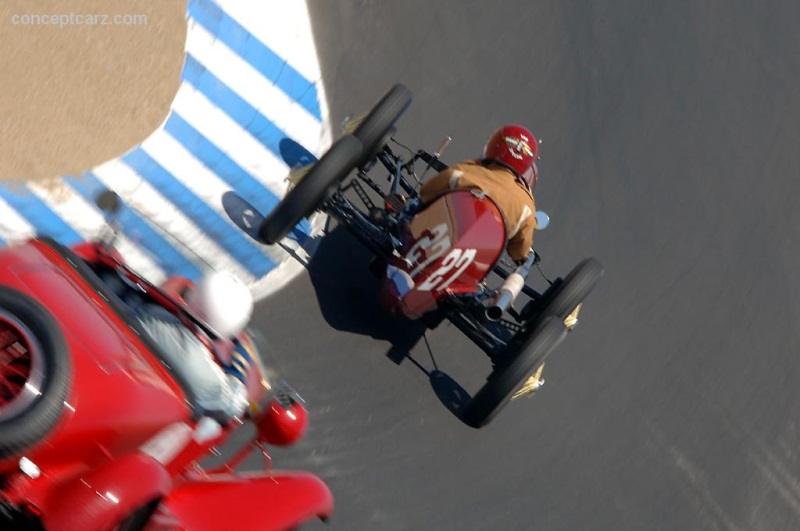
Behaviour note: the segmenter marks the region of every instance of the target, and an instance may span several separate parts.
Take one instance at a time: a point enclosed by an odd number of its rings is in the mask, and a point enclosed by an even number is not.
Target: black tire
[[[519,348],[516,355],[507,362],[496,367],[490,375],[484,385],[467,405],[463,415],[464,422],[475,428],[480,428],[487,425],[509,401],[514,392],[527,380],[564,338],[566,334],[566,328],[562,322],[554,317],[546,318],[533,332]]]
[[[40,518],[28,511],[23,512],[17,507],[5,501],[0,501],[0,529],[18,531],[45,531]]]
[[[386,142],[394,130],[394,125],[410,104],[412,100],[412,95],[410,90],[402,84],[395,84],[372,109],[352,134],[363,143],[363,154],[358,164],[360,166],[372,159],[378,151]]]
[[[0,409],[0,458],[16,454],[42,439],[55,425],[61,416],[70,386],[72,369],[68,349],[62,330],[46,308],[30,297],[16,290],[0,286],[0,324],[4,329],[3,339],[0,343],[0,348],[6,349],[15,344],[22,345],[39,366],[36,386],[41,394],[21,403],[4,397]],[[13,364],[4,355],[5,364],[0,366],[4,382]],[[32,370],[26,378],[29,384],[34,377]],[[12,332],[17,334],[15,338],[9,336]],[[3,387],[0,392],[6,392],[7,388]]]
[[[116,527],[116,531],[139,531],[145,528],[161,502],[161,498],[159,498],[147,503],[135,510]]]
[[[593,258],[587,258],[576,265],[557,288],[553,295],[546,304],[541,313],[543,317],[554,316],[562,320],[566,319],[573,311],[589,294],[604,274],[604,269],[600,262]]]
[[[309,171],[305,176],[280,202],[265,218],[260,227],[258,233],[261,240],[270,245],[277,243],[285,237],[300,220],[319,208],[325,199],[330,188],[341,180],[355,168],[362,153],[362,143],[350,134],[338,140]]]

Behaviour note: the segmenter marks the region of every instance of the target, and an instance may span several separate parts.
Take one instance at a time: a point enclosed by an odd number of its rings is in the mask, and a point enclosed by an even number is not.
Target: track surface
[[[800,2],[680,2],[660,5],[630,1],[512,2],[499,9],[480,2],[310,2],[333,119],[368,108],[393,82],[402,81],[414,91],[416,100],[400,125],[400,137],[413,147],[434,148],[446,133],[455,138],[448,160],[476,155],[493,126],[510,121],[527,124],[544,139],[537,204],[550,212],[554,222],[536,240],[547,274],[564,274],[583,256],[595,255],[607,266],[606,276],[585,307],[581,324],[548,363],[546,387],[531,400],[513,403],[487,430],[475,431],[462,424],[445,405],[461,387],[474,392],[489,369],[486,360],[454,330],[443,326],[421,340],[417,327],[378,316],[375,283],[366,272],[367,254],[338,230],[324,241],[309,272],[259,307],[257,321],[281,354],[285,373],[307,398],[313,415],[310,436],[297,449],[275,452],[277,465],[313,468],[333,487],[339,507],[330,529],[663,529],[786,530],[800,527],[800,394],[797,390],[800,304],[797,258],[800,253],[799,179],[800,55]],[[416,363],[389,359],[407,347]],[[428,380],[435,363],[441,373]]]

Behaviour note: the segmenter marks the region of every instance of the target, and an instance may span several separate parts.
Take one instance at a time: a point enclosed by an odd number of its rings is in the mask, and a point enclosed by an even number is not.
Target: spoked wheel
[[[71,370],[66,344],[61,330],[49,312],[41,305],[23,293],[0,286],[0,432],[4,435],[0,439],[0,458],[13,454],[40,440],[56,423],[62,411],[68,390]]]
[[[325,200],[329,190],[355,168],[362,153],[362,143],[356,138],[348,134],[336,142],[266,217],[259,228],[259,237],[266,243],[272,245],[283,239],[301,219],[308,216],[321,206]]]
[[[382,98],[360,123],[352,135],[359,139],[363,145],[363,153],[358,165],[360,166],[371,160],[388,139],[394,131],[394,124],[410,105],[412,98],[411,90],[401,84],[396,84]]]
[[[12,315],[0,309],[0,347],[2,354],[0,360],[0,419],[11,418],[31,405],[37,397],[44,378],[44,361],[42,357],[41,347],[29,328]]]
[[[561,320],[550,316],[544,320],[528,337],[515,354],[506,362],[497,366],[489,376],[486,383],[467,405],[462,418],[469,425],[475,428],[480,428],[488,424],[510,400],[512,396],[544,362],[549,354],[559,345],[566,335],[566,328]]]

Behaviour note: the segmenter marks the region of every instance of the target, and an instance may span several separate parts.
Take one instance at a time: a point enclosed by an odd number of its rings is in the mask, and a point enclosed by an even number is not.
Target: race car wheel
[[[15,290],[0,286],[0,433],[4,434],[0,440],[0,458],[12,455],[40,440],[54,427],[63,409],[71,378],[71,365],[63,333],[51,314],[40,304],[28,296]]]
[[[390,89],[367,115],[352,134],[363,143],[363,154],[357,166],[361,166],[373,158],[378,151],[387,141],[389,137],[393,132],[395,123],[410,105],[412,98],[411,90],[401,84],[396,84]]]
[[[559,319],[551,317],[544,320],[527,338],[520,346],[516,353],[508,358],[506,362],[494,368],[484,385],[467,405],[463,415],[463,421],[473,428],[481,428],[489,423],[509,401],[511,397],[546,359],[564,338],[566,334],[566,328]]]
[[[554,316],[564,321],[588,295],[602,277],[604,273],[604,269],[600,262],[593,258],[587,258],[574,267],[572,271],[566,276],[542,311],[543,316]]]
[[[587,258],[574,267],[568,275],[551,289],[552,293],[543,300],[532,300],[525,305],[520,313],[522,319],[529,323],[535,323],[538,319],[550,316],[554,316],[565,322],[570,330],[577,322],[577,317],[573,313],[578,314],[576,310],[603,276],[604,270],[603,266],[594,258]]]
[[[259,228],[259,235],[262,241],[270,245],[275,244],[285,237],[302,218],[306,217],[321,206],[330,188],[340,181],[355,168],[358,160],[362,153],[362,143],[350,134],[338,140],[309,171],[301,181],[294,186],[280,202],[266,217]]]

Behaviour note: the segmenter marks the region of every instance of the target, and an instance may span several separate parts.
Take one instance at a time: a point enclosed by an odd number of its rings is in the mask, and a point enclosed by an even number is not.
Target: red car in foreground
[[[44,237],[0,251],[0,528],[71,530],[137,529],[288,529],[316,517],[327,518],[333,510],[333,495],[319,478],[306,472],[272,470],[264,444],[289,445],[304,435],[307,414],[297,394],[261,363],[258,342],[249,331],[237,339],[253,359],[248,377],[250,409],[246,419],[235,419],[224,425],[198,416],[190,392],[160,359],[159,350],[126,312],[125,304],[101,279],[101,272],[115,272],[132,288],[166,307],[199,333],[214,334],[188,312],[181,297],[193,286],[187,279],[171,278],[161,287],[154,286],[127,267],[112,247],[104,243],[89,243],[70,249]],[[248,423],[256,426],[240,450],[216,470],[205,470],[197,463]],[[265,455],[263,472],[237,473],[234,469],[255,448]]]

